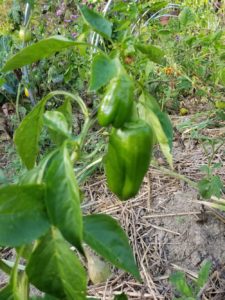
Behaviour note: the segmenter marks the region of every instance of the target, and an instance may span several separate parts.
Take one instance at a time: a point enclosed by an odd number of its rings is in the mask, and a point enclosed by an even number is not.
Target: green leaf
[[[68,39],[61,36],[53,36],[46,39],[44,39],[27,47],[23,49],[8,60],[4,66],[1,71],[5,72],[19,68],[20,68],[26,65],[31,64],[40,60],[44,58],[46,58],[54,54],[55,53],[63,50],[73,46],[79,45],[81,44]]]
[[[84,19],[87,24],[95,31],[104,37],[110,39],[112,34],[112,23],[107,20],[102,16],[96,12],[88,8],[87,6],[83,5],[79,5],[79,8]]]
[[[212,168],[213,170],[218,169],[223,167],[223,165],[220,161],[219,163],[216,163],[212,165]],[[225,105],[225,102],[224,103]]]
[[[219,30],[217,31],[212,34],[211,41],[213,43],[218,43],[221,39],[223,37],[224,33],[222,30]]]
[[[186,281],[185,275],[181,272],[179,271],[177,272],[176,272],[170,276],[170,282],[175,286],[177,290],[182,296],[189,297],[193,297],[193,293],[191,288],[188,285]]]
[[[50,129],[58,132],[66,137],[70,137],[69,126],[67,122],[66,118],[63,113],[62,113],[58,111],[46,111],[44,115],[44,124]]]
[[[158,1],[154,3],[149,3],[150,9],[151,14],[152,12],[157,12],[168,5],[168,1]]]
[[[51,152],[48,154],[43,158],[42,159],[38,166],[24,173],[20,178],[19,183],[22,184],[40,184],[42,183],[44,174],[47,166],[54,153],[55,152]]]
[[[69,138],[71,137],[71,133],[69,128],[69,124],[67,122],[66,118],[63,113],[62,113],[58,111],[46,111],[44,115],[44,126],[45,124],[48,128],[51,136],[54,142],[59,145],[63,143],[64,140]]]
[[[40,135],[41,130],[43,126],[43,118],[44,108],[47,101],[53,97],[58,95],[62,95],[74,99],[78,103],[82,111],[86,116],[88,113],[87,109],[82,99],[78,95],[74,95],[63,91],[54,91],[45,96],[38,104],[23,120],[20,125],[17,129],[15,133],[15,137],[14,137],[18,152],[28,169],[30,169],[34,166],[37,154],[39,149],[38,142]]]
[[[2,289],[0,289],[0,299],[3,300],[14,300],[13,290],[11,285],[8,285]]]
[[[199,181],[198,184],[199,191],[202,197],[206,199],[210,199],[213,195],[219,198],[221,195],[223,184],[219,176],[217,175],[216,175],[209,178],[204,178]]]
[[[182,26],[186,27],[189,23],[194,21],[195,19],[195,15],[190,8],[186,7],[181,11],[181,13],[179,15],[179,20]]]
[[[85,270],[76,256],[69,248],[68,244],[56,229],[52,229],[40,242],[32,254],[30,259],[26,268],[26,272],[31,283],[42,291],[55,297],[60,299],[75,300],[86,300],[86,275]]]
[[[225,86],[225,68],[222,68],[219,72],[219,78],[222,85]]]
[[[45,211],[44,203],[45,193],[45,188],[41,185],[26,185],[22,186],[16,185],[10,185],[12,186],[7,186],[0,189],[0,245],[14,247],[19,246],[30,243],[41,236],[47,231],[49,227],[49,223],[47,215]]]
[[[170,30],[166,29],[160,29],[159,31],[158,29],[158,34],[161,36],[171,36],[172,32]]]
[[[169,147],[170,147],[170,152],[172,151],[173,135],[173,129],[171,121],[169,118],[168,114],[166,112],[158,111],[156,114],[159,120],[165,134],[167,138]]]
[[[211,173],[210,167],[209,169],[208,165],[204,165],[200,166],[200,171],[207,174],[211,174],[210,171]]]
[[[225,61],[225,52],[224,52],[220,55],[220,59],[223,61]]]
[[[115,296],[114,300],[128,300],[128,298],[123,292],[122,294]]]
[[[142,93],[142,94],[139,99],[142,106],[140,107],[139,108],[139,112],[142,118],[148,123],[149,123],[153,130],[156,138],[164,155],[168,162],[172,169],[173,163],[171,151],[172,147],[172,138],[173,134],[172,125],[170,120],[167,114],[163,112],[161,112],[158,104],[156,100],[150,95],[146,93]]]
[[[57,109],[57,111],[62,113],[66,119],[70,131],[72,128],[72,108],[71,101],[69,99],[65,99],[64,103],[60,106]]]
[[[14,141],[16,145],[17,150],[23,162],[28,169],[30,169],[34,167],[39,148],[38,144],[41,131],[43,124],[43,118],[44,108],[47,100],[46,96],[42,101],[40,101],[37,105],[23,120],[17,129],[16,129],[14,137]]]
[[[7,82],[6,81],[4,78],[0,77],[0,87]]]
[[[83,229],[81,209],[80,206],[80,195],[79,190],[74,173],[73,166],[67,149],[64,144],[62,147],[56,150],[49,164],[44,177],[44,182],[45,180],[47,186],[46,201],[47,210],[51,221],[55,226],[57,226],[65,238],[72,244],[82,251],[82,245],[81,247]]]
[[[197,284],[199,288],[201,288],[205,285],[209,278],[210,270],[212,266],[211,262],[210,261],[206,261],[201,267],[201,268],[198,274]]]
[[[108,83],[117,73],[117,68],[115,62],[116,61],[109,58],[109,57],[103,54],[98,54],[94,57],[91,69],[91,75],[90,90],[95,91],[96,91]]]
[[[117,267],[122,269],[128,272],[134,276],[137,280],[141,280],[139,272],[136,264],[126,235],[116,220],[107,215],[101,214],[97,215],[92,215],[83,217],[84,225],[84,241],[94,250],[101,256],[110,262]]]
[[[137,49],[142,53],[145,55],[152,61],[159,64],[163,64],[165,63],[165,59],[164,58],[165,54],[164,51],[159,48],[155,46],[151,45],[135,44],[136,49]]]

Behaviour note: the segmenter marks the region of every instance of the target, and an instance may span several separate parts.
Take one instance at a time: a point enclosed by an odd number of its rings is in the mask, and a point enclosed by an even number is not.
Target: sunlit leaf
[[[71,133],[69,129],[69,125],[64,114],[58,111],[46,111],[44,115],[44,126],[45,124],[48,128],[51,136],[53,140],[56,144],[60,144],[66,139],[71,137]]]
[[[173,131],[171,122],[168,116],[165,112],[161,112],[161,111],[158,104],[154,98],[146,93],[143,93],[140,97],[139,99],[141,104],[139,111],[143,119],[150,124],[155,134],[155,136],[160,146],[161,150],[162,151],[170,166],[173,167],[172,152],[171,154],[172,147]]]
[[[66,120],[68,124],[69,129],[71,130],[72,128],[72,108],[71,101],[69,99],[65,99],[64,103],[60,106],[57,109],[57,111],[62,113],[66,119]]]

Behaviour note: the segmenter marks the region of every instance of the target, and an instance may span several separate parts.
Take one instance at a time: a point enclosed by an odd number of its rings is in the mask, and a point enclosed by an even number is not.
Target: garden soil
[[[181,134],[175,130],[173,157],[174,161],[174,170],[181,175],[169,174],[169,168],[157,148],[156,153],[158,166],[151,166],[139,193],[135,198],[125,202],[120,202],[109,192],[104,175],[100,174],[95,174],[84,187],[85,199],[83,206],[84,213],[104,213],[109,214],[117,219],[129,236],[141,274],[143,282],[139,283],[130,276],[123,272],[112,268],[112,275],[107,282],[93,286],[89,281],[89,295],[108,300],[114,299],[114,296],[123,292],[127,294],[129,299],[171,300],[177,295],[169,282],[169,275],[178,270],[182,270],[190,281],[195,280],[199,269],[205,260],[211,260],[212,268],[208,282],[198,295],[198,299],[205,299],[225,300],[225,215],[221,212],[202,206],[197,190],[193,186],[203,175],[200,170],[201,166],[207,163],[202,147],[198,142],[190,138],[188,134]],[[218,174],[225,181],[224,154],[225,148],[221,148],[214,161],[222,163],[224,167],[218,170]],[[206,134],[225,138],[221,128],[208,129]],[[0,256],[6,259],[13,259],[13,251],[9,249],[4,249]],[[0,273],[0,287],[4,286],[7,280],[6,276]],[[2,152],[0,161],[1,167],[5,167],[5,159]],[[174,119],[174,124],[182,122],[184,117]],[[182,175],[188,178],[190,182],[184,182]]]

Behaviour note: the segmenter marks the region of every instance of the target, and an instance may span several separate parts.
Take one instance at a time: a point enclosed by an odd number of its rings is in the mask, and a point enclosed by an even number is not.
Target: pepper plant
[[[0,188],[0,246],[15,247],[17,253],[15,262],[11,265],[8,261],[0,260],[0,268],[10,275],[9,284],[0,291],[0,299],[36,299],[29,296],[29,284],[32,284],[45,294],[44,299],[82,300],[87,299],[87,275],[83,264],[88,253],[84,250],[87,246],[113,265],[129,273],[140,282],[141,278],[126,235],[116,220],[106,214],[83,214],[80,188],[78,184],[81,180],[74,170],[74,166],[85,157],[85,146],[88,132],[96,121],[108,131],[109,139],[108,151],[96,162],[104,164],[109,188],[120,200],[127,200],[137,194],[150,163],[154,143],[158,142],[168,162],[172,166],[171,146],[172,134],[172,126],[166,113],[161,111],[157,102],[148,92],[145,86],[136,80],[122,63],[123,49],[127,45],[125,40],[117,42],[112,39],[112,23],[98,13],[84,6],[78,5],[83,19],[91,29],[111,44],[111,51],[86,42],[79,42],[59,36],[53,36],[26,47],[9,59],[3,67],[2,72],[7,72],[41,60],[70,47],[90,47],[91,70],[90,89],[102,99],[96,110],[90,111],[79,95],[65,91],[55,91],[48,94],[29,112],[15,131],[14,140],[18,153],[27,170],[16,184],[6,184]],[[163,63],[164,59],[162,50],[152,45],[141,44],[133,40],[134,50],[156,63]],[[72,131],[72,106],[71,102],[75,102],[83,114],[83,126],[79,134],[75,136]],[[43,127],[47,129],[55,148],[43,156],[40,154],[39,141]],[[60,97],[65,99],[62,105],[54,110],[46,110],[46,105],[53,97]],[[21,258],[25,259],[25,266],[21,264]],[[71,252],[71,246],[75,248],[75,252]]]

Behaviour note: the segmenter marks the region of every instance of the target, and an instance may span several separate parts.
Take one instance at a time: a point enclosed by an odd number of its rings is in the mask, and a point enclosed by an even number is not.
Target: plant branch
[[[89,112],[86,105],[82,99],[79,95],[70,93],[65,91],[60,90],[56,90],[58,91],[51,92],[46,96],[42,99],[44,100],[45,98],[45,102],[46,102],[52,98],[58,95],[61,95],[70,98],[76,102],[79,106],[81,110],[84,115],[85,119],[89,119]]]

